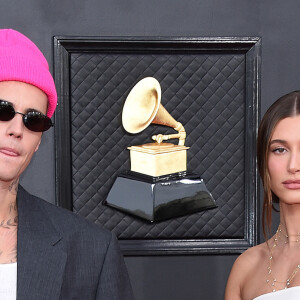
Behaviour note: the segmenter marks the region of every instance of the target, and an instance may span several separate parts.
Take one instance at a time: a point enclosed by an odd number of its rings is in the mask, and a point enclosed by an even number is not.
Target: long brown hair
[[[257,145],[257,157],[258,169],[262,180],[264,192],[263,213],[262,211],[263,225],[263,233],[266,240],[268,235],[270,234],[272,221],[272,208],[274,209],[273,204],[279,202],[278,198],[271,190],[270,178],[268,170],[268,162],[270,142],[275,128],[279,121],[285,118],[300,115],[300,91],[295,91],[281,97],[271,105],[263,117],[258,130]]]

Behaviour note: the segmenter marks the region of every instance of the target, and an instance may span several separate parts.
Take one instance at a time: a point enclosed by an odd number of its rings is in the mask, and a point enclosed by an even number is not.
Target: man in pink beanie
[[[0,29],[0,299],[8,300],[15,299],[21,300],[44,299],[55,300],[82,299],[86,300],[99,299],[122,299],[127,300],[133,299],[132,291],[124,261],[115,236],[103,228],[87,221],[69,211],[65,210],[40,199],[30,194],[19,185],[19,177],[29,164],[34,153],[38,150],[43,132],[49,129],[53,126],[51,119],[57,105],[57,95],[54,82],[49,70],[48,64],[44,56],[35,44],[21,33],[11,29]]]

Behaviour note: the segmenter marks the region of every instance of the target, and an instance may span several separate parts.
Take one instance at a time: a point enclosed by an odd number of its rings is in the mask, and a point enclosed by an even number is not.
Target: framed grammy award
[[[54,41],[54,70],[59,102],[55,117],[57,204],[71,210],[89,220],[105,227],[117,234],[124,255],[157,255],[215,253],[240,253],[257,242],[258,211],[257,206],[259,201],[257,168],[255,162],[255,141],[259,115],[260,37],[217,38],[193,38],[91,37],[55,36]]]
[[[152,123],[172,127],[178,133],[166,135],[160,134],[151,136],[154,142],[127,147],[130,151],[130,172],[126,171],[118,175],[107,197],[105,204],[130,214],[152,222],[156,222],[209,209],[216,208],[215,200],[207,189],[203,180],[200,176],[187,172],[187,152],[189,148],[184,145],[186,138],[186,132],[183,125],[174,119],[161,104],[161,88],[159,82],[153,77],[146,77],[138,82],[133,88],[126,99],[122,113],[122,123],[125,130],[130,133],[135,134],[144,130]],[[167,141],[178,138],[178,145],[163,141]]]

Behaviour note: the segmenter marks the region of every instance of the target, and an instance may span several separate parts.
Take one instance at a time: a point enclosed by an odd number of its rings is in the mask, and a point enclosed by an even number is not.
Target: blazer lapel
[[[34,299],[49,299],[54,300],[59,298],[63,277],[67,255],[63,248],[62,236],[57,232],[47,214],[39,205],[39,200],[33,197],[20,186],[18,194],[18,206],[19,222],[18,226],[17,257],[18,268],[17,275],[17,300]]]

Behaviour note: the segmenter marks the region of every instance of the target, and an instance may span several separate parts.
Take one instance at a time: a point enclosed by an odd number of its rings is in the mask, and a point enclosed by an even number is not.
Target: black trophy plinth
[[[192,213],[217,207],[215,201],[205,185],[203,180],[199,175],[185,172],[177,173],[158,177],[154,177],[130,171],[127,171],[118,175],[106,199],[105,204],[132,215],[137,216],[151,222],[156,222]]]

